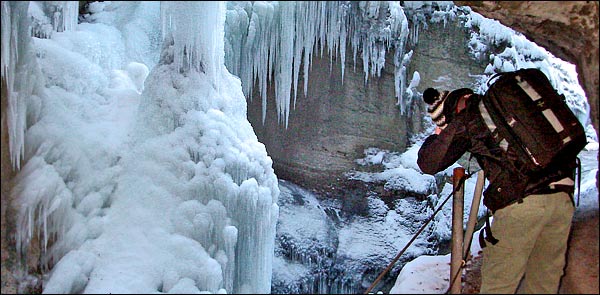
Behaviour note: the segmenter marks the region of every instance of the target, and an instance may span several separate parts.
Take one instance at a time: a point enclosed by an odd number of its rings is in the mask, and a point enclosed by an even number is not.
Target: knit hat
[[[429,115],[438,127],[443,129],[447,126],[446,119],[443,112],[444,108],[444,103],[448,96],[449,91],[444,91],[443,90],[441,94],[437,89],[433,88],[427,88],[423,94],[423,99],[428,105],[427,111]]]

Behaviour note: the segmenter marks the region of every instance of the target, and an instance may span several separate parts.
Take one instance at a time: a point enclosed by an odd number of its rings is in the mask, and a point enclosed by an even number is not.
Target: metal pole
[[[478,216],[477,217],[478,212],[484,184],[485,180],[484,170],[477,171],[478,172],[476,185],[472,200],[472,205],[471,205],[469,218],[467,223],[467,227],[465,232],[465,236],[463,244],[463,258],[466,259],[469,253],[473,234],[475,226],[476,225]]]
[[[453,169],[453,180],[454,192],[452,214],[452,236],[451,259],[450,282],[451,285],[450,294],[460,294],[462,289],[461,276],[459,273],[462,269],[463,239],[463,221],[464,199],[464,181],[461,186],[460,180],[465,177],[465,170],[461,167]]]

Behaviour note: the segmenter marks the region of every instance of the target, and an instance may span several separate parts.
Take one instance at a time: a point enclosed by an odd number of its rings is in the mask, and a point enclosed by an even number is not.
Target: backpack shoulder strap
[[[576,163],[577,167],[576,171],[577,177],[577,207],[579,207],[579,203],[581,186],[581,161],[579,157],[576,157]]]
[[[487,245],[486,240],[494,245],[499,242],[499,240],[495,238],[492,234],[490,222],[489,217],[490,219],[490,213],[488,210],[484,218],[486,219],[485,224],[485,228],[481,228],[479,236],[479,241],[481,248],[485,248]],[[485,235],[484,237],[484,233],[485,231]]]
[[[504,72],[501,72],[494,74],[488,79],[487,83],[488,89],[489,87],[495,80],[495,79],[504,74],[505,74]]]

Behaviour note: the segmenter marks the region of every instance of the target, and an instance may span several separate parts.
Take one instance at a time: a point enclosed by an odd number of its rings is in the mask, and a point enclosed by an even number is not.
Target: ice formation
[[[78,2],[2,2],[2,79],[10,84],[9,107],[15,110],[10,117],[11,156],[17,169],[22,157],[25,164],[16,177],[12,192],[18,215],[17,244],[20,262],[26,263],[28,250],[38,238],[41,246],[41,268],[46,275],[43,285],[43,293],[224,293],[270,293],[279,190],[271,160],[246,119],[246,102],[239,79],[228,72],[224,64],[224,38],[225,4],[221,2],[97,2],[90,9],[93,13],[73,31],[71,24],[78,22],[69,11]],[[163,38],[162,50],[150,71],[137,54],[142,50],[154,48],[149,42],[139,42],[137,50],[128,50],[137,44],[127,39],[151,40],[156,33]],[[153,31],[156,27],[140,20],[158,10],[155,21],[162,22],[161,31]],[[41,28],[32,34],[30,27]]]
[[[29,66],[28,60],[34,59],[31,46],[30,31],[30,23],[28,17],[28,2],[11,2],[5,1],[1,3],[2,15],[1,25],[3,34],[1,40],[2,51],[1,62],[2,83],[7,95],[7,104],[6,115],[9,144],[9,151],[13,168],[20,169],[21,160],[23,160],[25,131],[27,127],[28,99],[36,100],[39,90],[37,79],[37,68]]]
[[[278,117],[278,121],[287,127],[290,110],[295,104],[298,93],[298,83],[301,67],[303,72],[304,93],[307,94],[308,76],[313,54],[324,55],[325,49],[330,59],[339,56],[342,69],[342,79],[345,70],[346,48],[351,45],[354,64],[357,64],[359,52],[367,84],[369,76],[379,76],[385,63],[386,54],[392,49],[396,50],[395,59],[406,58],[402,52],[409,34],[408,23],[403,9],[397,1],[293,1],[269,2],[259,1],[251,2],[228,2],[225,52],[226,64],[230,71],[241,79],[244,93],[247,97],[252,98],[254,83],[258,82],[259,91],[262,101],[263,123],[266,115],[267,83],[274,82]],[[403,105],[406,75],[405,71],[396,70],[396,95],[399,105]],[[404,67],[406,63],[395,62],[397,67]]]

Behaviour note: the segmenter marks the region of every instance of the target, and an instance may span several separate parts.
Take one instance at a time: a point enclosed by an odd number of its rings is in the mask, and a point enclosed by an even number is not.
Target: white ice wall
[[[143,3],[97,2],[89,22],[80,23],[71,31],[72,18],[50,23],[55,14],[47,15],[47,4],[61,5],[57,2],[39,3],[31,10],[42,29],[48,24],[62,24],[31,39],[27,2],[2,2],[2,79],[10,82],[9,109],[13,109],[10,128],[11,152],[15,166],[23,158],[27,163],[16,177],[13,193],[19,216],[17,235],[19,253],[25,254],[36,233],[42,242],[42,269],[53,267],[44,275],[44,293],[114,293],[191,292],[270,293],[275,227],[278,215],[277,199],[279,191],[271,160],[246,119],[246,102],[239,80],[224,68],[224,29],[225,7],[223,2],[165,2],[161,3],[165,38],[161,57],[142,86],[147,69],[134,54],[123,54],[123,47],[136,53],[151,46],[130,41],[143,40],[133,33],[149,32],[139,17],[155,15],[140,10],[156,11],[154,6]]]

